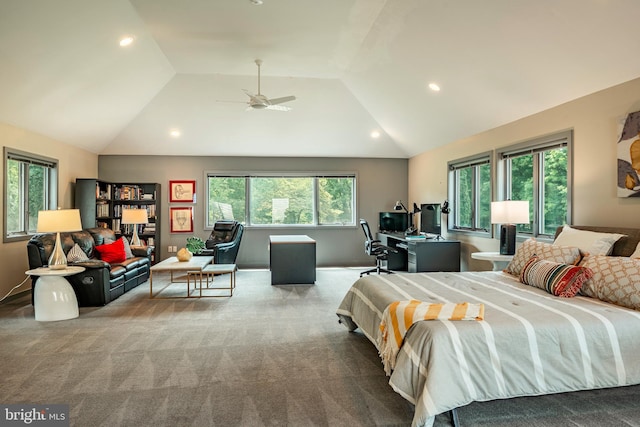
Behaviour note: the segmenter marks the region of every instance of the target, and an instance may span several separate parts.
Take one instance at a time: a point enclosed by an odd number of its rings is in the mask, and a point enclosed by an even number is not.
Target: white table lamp
[[[49,268],[53,270],[62,270],[67,268],[67,260],[62,247],[60,236],[60,232],[69,232],[82,230],[82,226],[79,209],[61,209],[57,210],[38,211],[37,233],[56,233],[56,240],[55,245],[49,260]]]
[[[131,241],[131,246],[142,246],[141,242],[138,235],[138,224],[147,224],[148,222],[147,209],[123,209],[122,212],[121,224],[133,224],[133,235]]]
[[[515,254],[516,236],[517,233],[515,224],[529,224],[529,201],[516,201],[508,200],[504,201],[491,202],[491,224],[501,224],[500,233],[500,254],[505,255],[511,255]]]

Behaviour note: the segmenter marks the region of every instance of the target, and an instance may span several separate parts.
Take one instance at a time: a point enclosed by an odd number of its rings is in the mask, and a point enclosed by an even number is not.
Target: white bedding
[[[640,384],[640,312],[601,302],[587,297],[563,298],[554,297],[542,290],[521,284],[513,276],[500,272],[465,272],[461,273],[430,273],[374,275],[359,279],[350,289],[337,311],[342,322],[352,330],[358,326],[375,345],[378,337],[380,320],[385,307],[393,301],[415,299],[427,302],[480,303],[485,305],[485,321],[421,321],[413,325],[406,336],[389,381],[394,390],[415,405],[414,426],[431,426],[436,415],[472,402],[531,395]]]

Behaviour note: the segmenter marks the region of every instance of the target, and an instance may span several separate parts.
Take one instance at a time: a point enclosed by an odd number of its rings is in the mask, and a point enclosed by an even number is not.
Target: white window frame
[[[454,160],[448,162],[448,195],[451,207],[451,211],[448,217],[448,232],[458,232],[490,237],[491,235],[491,227],[487,229],[479,227],[480,215],[480,184],[479,179],[480,173],[479,166],[488,164],[491,172],[490,183],[491,191],[493,196],[493,167],[494,159],[492,151],[488,151],[463,158]],[[459,208],[460,184],[458,171],[467,168],[474,168],[472,191],[473,215],[471,227],[461,227],[459,224]]]
[[[207,171],[205,174],[205,196],[207,199],[204,207],[205,211],[205,229],[212,229],[214,225],[209,223],[209,178],[222,177],[245,178],[245,218],[238,221],[250,228],[306,228],[357,227],[357,190],[358,182],[357,173],[353,172],[265,172],[240,173],[212,171]],[[250,202],[251,198],[250,189],[250,178],[314,178],[313,183],[313,207],[314,215],[312,224],[252,224],[250,214]],[[353,191],[352,204],[351,208],[353,213],[351,223],[335,224],[319,224],[319,203],[318,178],[350,178],[354,180]]]
[[[3,241],[4,243],[29,239],[34,233],[28,230],[29,219],[28,202],[29,197],[28,172],[29,165],[35,165],[47,167],[49,172],[46,178],[45,198],[46,198],[47,209],[55,209],[57,205],[58,191],[58,160],[30,153],[7,147],[4,147],[4,189],[3,200],[4,204],[3,221],[4,226]],[[9,172],[8,164],[10,160],[17,161],[21,163],[20,184],[19,193],[21,209],[21,229],[16,232],[8,232],[8,202],[7,198],[9,189],[8,171]]]
[[[563,146],[567,148],[567,213],[566,224],[572,224],[572,199],[573,175],[572,171],[573,147],[573,130],[567,130],[522,142],[502,148],[496,150],[496,174],[499,185],[498,192],[498,200],[507,200],[511,198],[511,187],[509,165],[508,159],[523,154],[534,154],[533,173],[533,193],[534,205],[531,209],[533,213],[532,224],[532,233],[519,231],[518,234],[521,238],[536,237],[553,240],[554,235],[543,232],[544,200],[544,178],[542,174],[544,166],[542,162],[542,154],[546,151]]]

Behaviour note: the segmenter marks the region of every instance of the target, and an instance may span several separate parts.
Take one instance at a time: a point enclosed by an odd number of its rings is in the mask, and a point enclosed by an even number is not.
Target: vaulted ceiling
[[[640,76],[640,59],[636,47],[639,0],[265,0],[258,6],[255,0],[0,0],[0,120],[100,154],[138,154],[230,156],[408,157]],[[247,110],[245,89],[257,93],[257,69],[254,59],[262,59],[261,93],[271,98],[295,95],[291,111]],[[119,41],[124,34],[135,37],[130,47],[120,47]],[[441,86],[439,93],[428,89],[429,82]],[[179,130],[179,137],[170,136],[171,130]]]

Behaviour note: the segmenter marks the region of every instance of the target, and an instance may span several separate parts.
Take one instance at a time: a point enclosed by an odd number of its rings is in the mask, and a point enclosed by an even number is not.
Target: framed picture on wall
[[[170,233],[193,233],[193,207],[170,207]]]
[[[196,203],[196,180],[169,180],[169,202]]]

